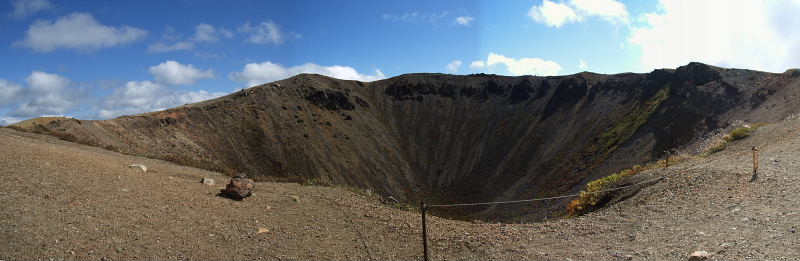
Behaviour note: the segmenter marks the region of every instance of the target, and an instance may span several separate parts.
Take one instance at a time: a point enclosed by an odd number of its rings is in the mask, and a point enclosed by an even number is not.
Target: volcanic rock
[[[252,190],[254,186],[254,180],[245,178],[242,176],[236,176],[230,180],[225,189],[221,190],[221,195],[232,199],[239,200],[248,197],[252,195]]]

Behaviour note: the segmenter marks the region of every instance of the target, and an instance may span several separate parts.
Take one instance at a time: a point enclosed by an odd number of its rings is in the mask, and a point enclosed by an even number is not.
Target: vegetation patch
[[[667,166],[667,161],[671,164],[676,164],[692,157],[687,154],[678,154],[659,161],[648,163],[643,166],[637,165],[632,167],[599,179],[587,183],[585,190],[581,191],[579,196],[568,204],[567,208],[567,212],[569,216],[581,215],[589,212],[601,207],[613,192],[603,192],[603,191],[615,188],[625,180],[634,175],[641,172]]]
[[[597,142],[581,154],[585,155],[593,155],[599,153],[606,155],[613,151],[623,142],[629,139],[636,131],[639,127],[645,123],[660,105],[664,101],[669,97],[670,87],[668,84],[647,101],[643,103],[636,104],[634,108],[624,116],[618,118],[613,125],[606,129],[600,136]]]
[[[745,124],[744,126],[737,128],[722,136],[722,138],[718,139],[709,146],[704,152],[699,155],[700,158],[705,158],[717,152],[724,150],[727,146],[727,144],[731,142],[749,137],[754,130],[762,126],[764,126],[767,124],[760,123],[758,124],[749,125]]]
[[[303,179],[301,183],[302,185],[307,186],[320,186],[329,187],[334,186],[334,182],[326,175],[321,175],[311,178]]]

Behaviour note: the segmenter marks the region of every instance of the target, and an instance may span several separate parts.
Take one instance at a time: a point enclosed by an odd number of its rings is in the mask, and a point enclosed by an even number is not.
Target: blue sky
[[[562,75],[585,71],[605,73],[647,72],[657,68],[672,68],[694,61],[723,66],[779,72],[799,66],[800,57],[800,15],[800,1],[672,0],[617,1],[613,0],[445,1],[208,1],[196,0],[154,1],[143,4],[139,1],[88,1],[12,0],[0,4],[0,125],[40,116],[56,115],[90,119],[101,119],[163,109],[220,96],[242,88],[285,78],[300,73],[319,73],[339,78],[372,81],[406,73],[429,72],[464,74],[484,72],[506,75]]]

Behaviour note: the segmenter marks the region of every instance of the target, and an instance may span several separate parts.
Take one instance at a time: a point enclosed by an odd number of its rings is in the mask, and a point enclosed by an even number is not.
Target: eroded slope
[[[715,67],[693,63],[674,70],[659,70],[646,74],[601,75],[589,73],[552,77],[477,75],[410,74],[370,83],[339,80],[317,75],[304,75],[247,89],[221,98],[162,111],[102,121],[55,120],[42,123],[21,123],[20,127],[43,133],[53,134],[127,153],[154,157],[228,173],[247,172],[264,180],[307,181],[357,186],[409,202],[422,199],[434,202],[468,202],[540,197],[576,192],[585,182],[612,172],[661,157],[664,150],[692,145],[706,134],[735,120],[766,122],[781,119],[800,108],[800,97],[796,88],[800,74],[795,71],[778,74]],[[539,218],[562,211],[565,201],[526,208],[472,208],[437,214],[474,218],[526,216],[537,214]]]

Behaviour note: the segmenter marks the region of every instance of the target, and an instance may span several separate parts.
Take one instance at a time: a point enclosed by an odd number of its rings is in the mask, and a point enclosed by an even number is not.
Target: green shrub
[[[321,176],[312,177],[314,178],[303,179],[301,183],[302,185],[311,186],[322,186],[329,187],[334,185],[333,181],[326,175],[319,175]]]
[[[750,136],[751,131],[755,128],[748,126],[744,126],[746,127],[742,127],[735,129],[723,138],[726,142],[730,142],[745,138],[749,136]]]
[[[734,129],[727,134],[722,137],[722,139],[714,143],[705,151],[698,157],[705,158],[717,152],[724,150],[727,146],[728,143],[738,140],[743,139],[750,136],[753,131],[759,127],[767,125],[762,123],[757,124],[749,125]]]
[[[585,190],[581,191],[579,196],[568,204],[567,209],[567,215],[574,216],[584,214],[596,209],[601,201],[607,197],[609,192],[600,192],[602,191],[614,188],[625,179],[643,171],[664,167],[668,160],[670,164],[676,164],[692,157],[686,154],[679,154],[670,156],[670,158],[649,163],[643,166],[635,165],[633,167],[587,183]]]
[[[715,153],[721,151],[725,149],[727,145],[726,143],[722,143],[718,144],[709,148],[709,152],[711,153]]]

